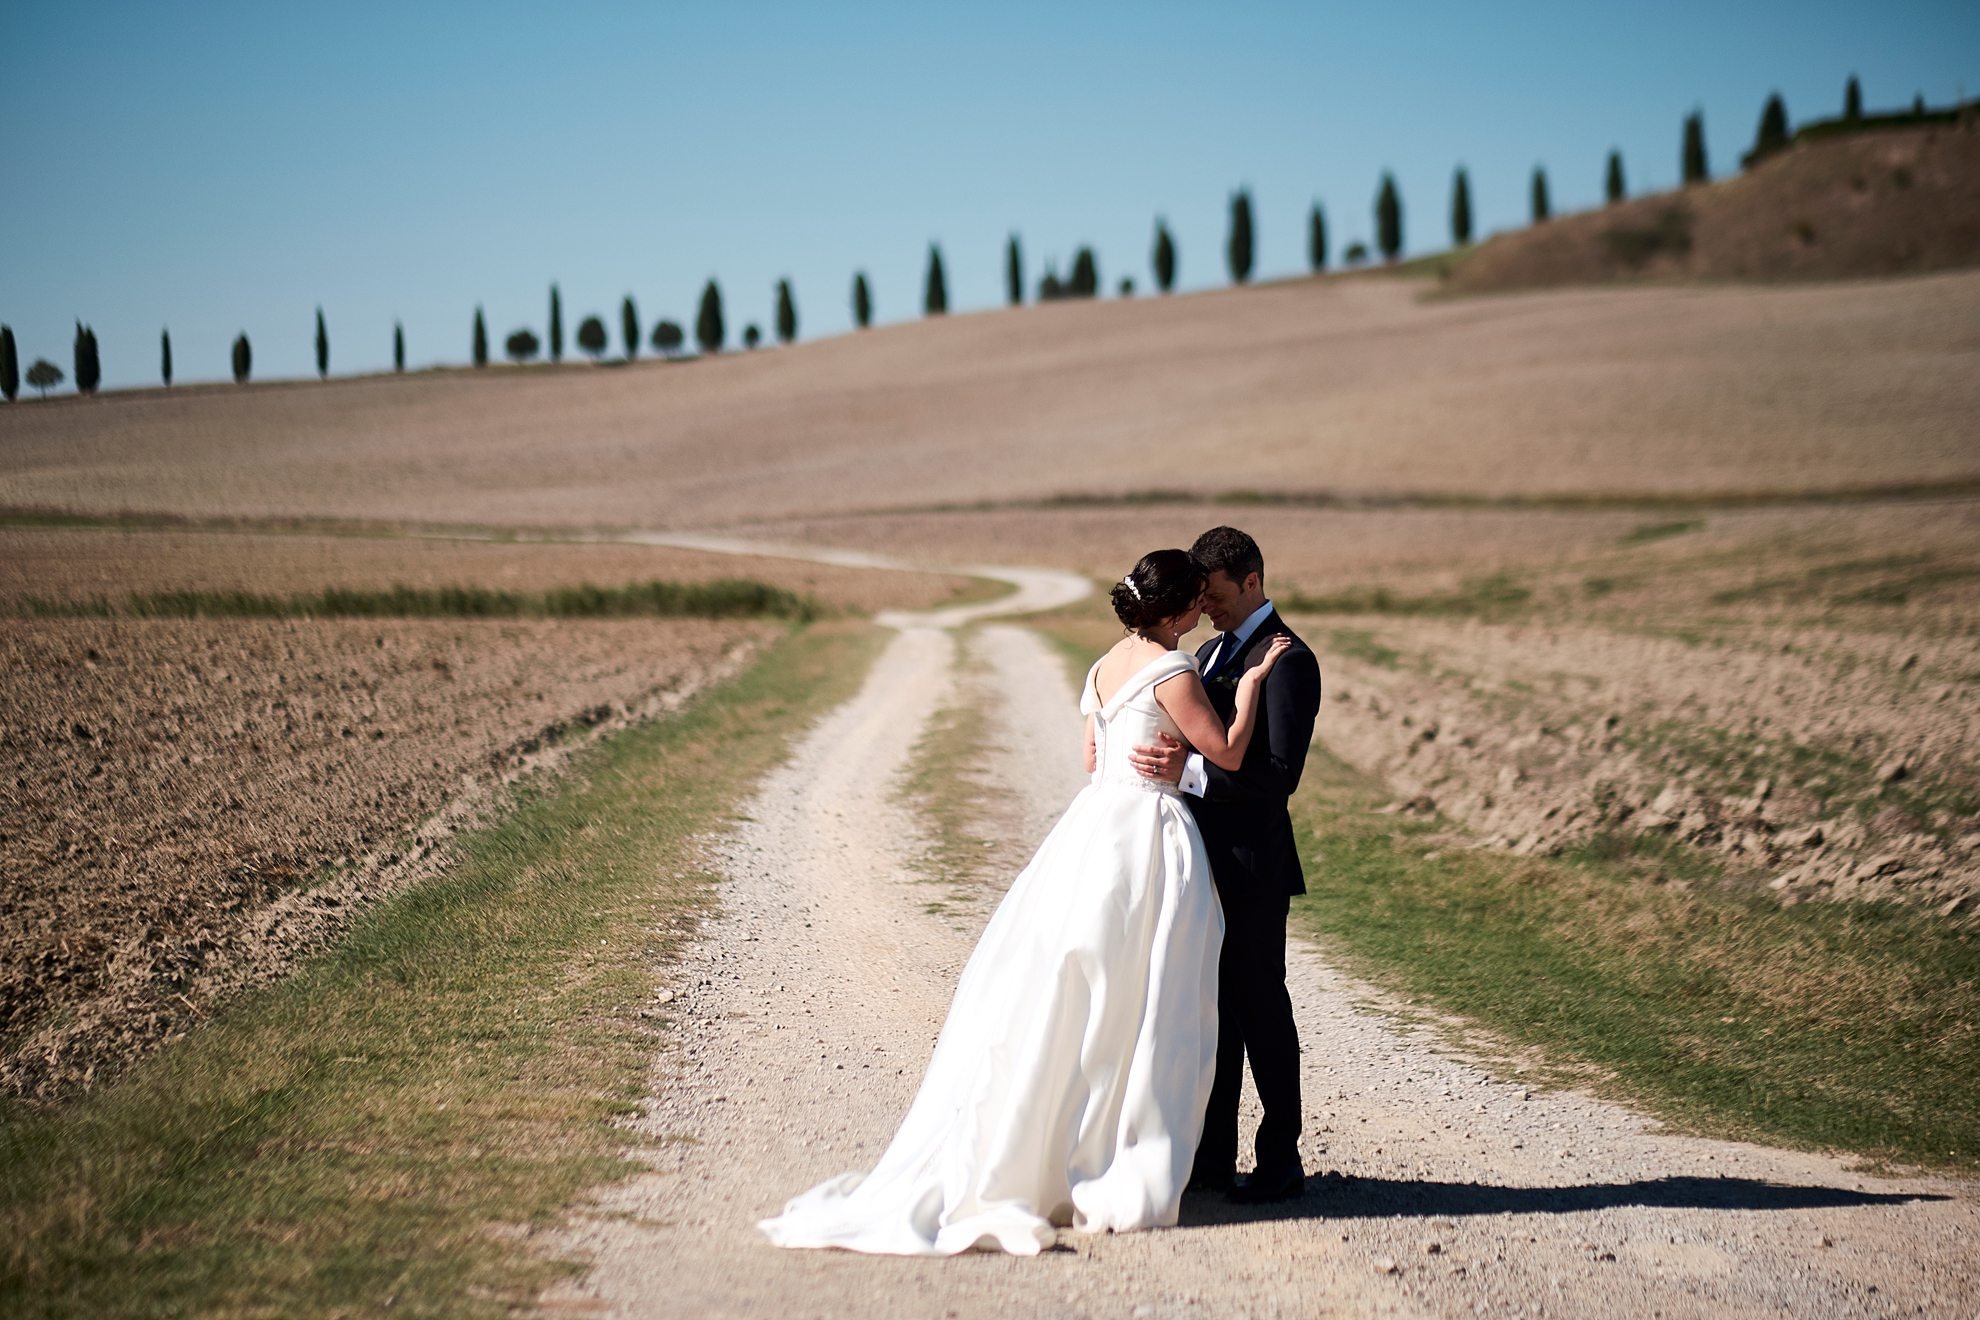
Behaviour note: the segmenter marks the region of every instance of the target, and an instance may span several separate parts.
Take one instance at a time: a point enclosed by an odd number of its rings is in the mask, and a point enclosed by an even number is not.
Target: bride
[[[1235,719],[1227,731],[1204,692],[1193,657],[1174,648],[1197,623],[1204,573],[1183,550],[1159,550],[1144,556],[1112,592],[1113,606],[1128,634],[1089,670],[1082,697],[1090,785],[1080,791],[999,903],[963,971],[918,1094],[873,1170],[842,1174],[798,1196],[758,1227],[780,1247],[837,1247],[875,1254],[946,1255],[982,1247],[1029,1255],[1054,1242],[1058,1225],[1095,1233],[1173,1224],[1197,1145],[1215,1067],[1218,962],[1224,924],[1199,830],[1171,784],[1142,777],[1128,762],[1129,749],[1167,731],[1225,770],[1240,766],[1257,718],[1262,681],[1284,649],[1283,637],[1237,682]]]

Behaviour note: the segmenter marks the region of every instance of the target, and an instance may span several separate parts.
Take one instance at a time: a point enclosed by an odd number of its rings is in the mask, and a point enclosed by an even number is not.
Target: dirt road
[[[722,912],[670,976],[660,1012],[676,1019],[642,1121],[653,1171],[607,1189],[557,1240],[594,1262],[589,1276],[542,1299],[547,1311],[671,1316],[1312,1315],[1815,1316],[1972,1315],[1980,1301],[1980,1220],[1972,1188],[1927,1178],[1872,1179],[1826,1157],[1661,1134],[1643,1117],[1575,1093],[1541,1093],[1483,1071],[1383,1010],[1375,994],[1329,969],[1310,946],[1292,950],[1290,980],[1304,1048],[1306,1196],[1288,1205],[1241,1211],[1218,1199],[1186,1199],[1180,1228],[1112,1237],[1064,1234],[1061,1249],[1037,1258],[884,1259],[772,1249],[753,1224],[818,1179],[873,1162],[912,1096],[959,971],[987,910],[933,916],[915,873],[916,826],[891,789],[925,716],[967,681],[976,698],[996,703],[1002,744],[990,761],[1030,835],[999,850],[1013,871],[1077,786],[1076,713],[1064,666],[1034,634],[1005,625],[956,634],[899,617],[901,629],[858,696],[813,731],[790,764],[767,781],[723,855]],[[960,677],[965,647],[979,677]],[[968,611],[986,617],[1010,600]]]

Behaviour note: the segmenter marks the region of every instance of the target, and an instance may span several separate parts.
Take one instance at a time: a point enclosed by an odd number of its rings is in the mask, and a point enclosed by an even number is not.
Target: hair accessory
[[[1123,578],[1123,583],[1128,589],[1131,595],[1138,601],[1142,599],[1142,594],[1130,575]]]

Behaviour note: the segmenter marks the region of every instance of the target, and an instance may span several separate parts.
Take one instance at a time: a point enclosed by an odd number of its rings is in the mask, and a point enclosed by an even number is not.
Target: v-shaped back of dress
[[[1127,759],[1134,746],[1152,744],[1158,731],[1181,741],[1181,731],[1156,699],[1155,688],[1166,679],[1197,671],[1196,657],[1185,652],[1173,651],[1160,655],[1126,679],[1105,703],[1100,700],[1096,686],[1101,660],[1089,670],[1081,699],[1081,712],[1095,716],[1096,767],[1094,778],[1095,784],[1121,785],[1154,792],[1176,792],[1173,785],[1143,777]]]

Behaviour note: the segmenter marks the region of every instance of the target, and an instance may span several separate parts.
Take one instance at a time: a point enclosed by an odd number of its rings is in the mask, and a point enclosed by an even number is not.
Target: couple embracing
[[[981,1247],[1028,1255],[1054,1243],[1060,1226],[1096,1233],[1175,1224],[1184,1191],[1220,1192],[1242,1202],[1289,1199],[1302,1191],[1298,1041],[1284,974],[1289,898],[1305,889],[1287,804],[1300,778],[1321,696],[1317,659],[1278,616],[1264,592],[1262,554],[1246,533],[1219,526],[1191,548],[1146,554],[1111,592],[1125,637],[1089,670],[1081,698],[1090,784],[1078,794],[998,904],[967,963],[915,1100],[874,1169],[836,1177],[795,1198],[761,1229],[778,1245],[905,1255],[947,1255]],[[1237,1178],[1239,1093],[1247,1056],[1264,1109],[1250,1175]],[[1175,648],[1205,613],[1220,632],[1193,656]]]

